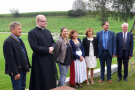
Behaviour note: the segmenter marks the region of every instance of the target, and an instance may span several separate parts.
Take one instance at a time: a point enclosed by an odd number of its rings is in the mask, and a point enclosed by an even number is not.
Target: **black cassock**
[[[36,27],[28,33],[28,37],[29,43],[33,51],[32,60],[32,68],[31,72],[30,83],[29,90],[48,90],[52,88],[55,88],[56,86],[56,77],[55,79],[56,73],[56,67],[55,62],[53,58],[53,55],[49,53],[49,47],[51,47],[51,46],[55,47],[55,43],[49,30],[46,29],[42,30],[41,28],[37,27]]]

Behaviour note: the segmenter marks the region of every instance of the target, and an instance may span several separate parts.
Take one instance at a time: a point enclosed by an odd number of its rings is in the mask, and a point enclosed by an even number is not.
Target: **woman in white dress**
[[[86,36],[87,37],[83,38],[83,44],[85,53],[85,57],[87,70],[87,82],[86,82],[88,86],[90,84],[88,79],[89,69],[91,69],[91,74],[90,72],[91,78],[91,84],[94,84],[93,77],[94,70],[93,70],[97,65],[96,59],[97,53],[97,44],[96,39],[97,38],[93,37],[93,29],[90,28],[86,29],[86,34],[85,32]]]
[[[80,86],[81,88],[82,84],[80,84],[84,82],[83,81],[87,80],[87,79],[86,64],[84,58],[84,48],[82,44],[80,39],[76,37],[78,36],[78,35],[76,30],[71,30],[69,34],[69,36],[70,40],[71,38],[70,43],[72,47],[73,59],[73,61],[70,67],[70,79],[69,83],[75,85],[76,86]]]

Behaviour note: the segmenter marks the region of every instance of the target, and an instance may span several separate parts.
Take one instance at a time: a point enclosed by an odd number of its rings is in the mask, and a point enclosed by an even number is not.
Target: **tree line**
[[[135,12],[135,0],[86,0],[88,1],[84,0],[76,0],[73,3],[72,8],[73,9],[68,11],[68,12],[39,12],[23,13],[20,14],[18,10],[19,9],[11,9],[10,11],[12,16],[15,17],[28,17],[35,16],[40,13],[44,14],[42,15],[51,16],[63,16],[67,15],[75,17],[85,16],[86,15],[91,17],[98,18],[99,21],[101,21],[101,23],[105,21],[108,21],[109,18],[111,18],[117,21],[118,20],[126,22],[129,20],[127,19],[134,19],[134,21],[132,27],[130,31],[131,33],[134,29],[135,25],[135,16],[134,18]],[[2,15],[0,15],[0,17],[5,17]]]
[[[134,18],[135,12],[135,0],[87,0],[89,1],[83,0],[75,0],[72,6],[72,10],[68,11],[68,15],[71,16],[77,17],[78,16],[83,16],[87,15],[92,16],[97,18],[97,16],[99,21],[100,19],[101,23],[108,20],[108,18],[113,18],[115,20],[120,20],[126,22],[129,20],[127,19],[134,19],[133,26],[132,24],[132,29],[130,31],[131,33],[134,29],[135,25],[135,16]]]

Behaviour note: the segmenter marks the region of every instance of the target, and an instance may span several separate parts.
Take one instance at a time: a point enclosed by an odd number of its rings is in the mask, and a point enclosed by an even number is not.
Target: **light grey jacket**
[[[56,60],[57,61],[63,63],[64,63],[66,52],[67,47],[66,43],[62,37],[61,37],[57,40],[56,45],[56,46],[54,50],[54,56]],[[67,40],[69,44],[70,44],[68,38]],[[70,45],[70,46],[71,46],[72,45]]]

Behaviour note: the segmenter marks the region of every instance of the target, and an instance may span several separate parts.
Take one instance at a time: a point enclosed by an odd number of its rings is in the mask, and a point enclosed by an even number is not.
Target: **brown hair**
[[[102,24],[102,26],[106,24],[106,23],[110,23],[108,21],[104,21]]]
[[[16,28],[16,26],[20,26],[21,24],[18,22],[12,22],[10,25],[10,31]]]
[[[78,33],[77,30],[71,30],[69,33],[69,39],[73,39],[73,35],[75,32]]]
[[[88,35],[88,31],[89,33],[92,29],[92,34],[94,34],[94,32],[92,28],[87,28],[85,34],[87,37]]]
[[[62,35],[61,34],[64,29],[69,29],[66,27],[62,27],[60,33],[60,38]]]

